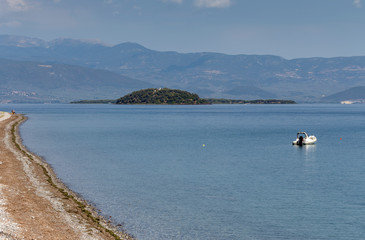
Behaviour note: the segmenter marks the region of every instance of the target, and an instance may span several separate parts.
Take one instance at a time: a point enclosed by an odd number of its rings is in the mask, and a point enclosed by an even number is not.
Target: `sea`
[[[0,105],[1,109],[24,114],[30,119],[20,126],[21,137],[28,149],[42,157],[52,166],[59,177],[67,186],[99,209],[101,214],[140,240],[160,239],[249,240],[293,239],[350,240],[365,239],[365,105],[315,104],[269,105],[213,105],[185,106],[140,105],[19,105]],[[310,135],[315,135],[318,140],[314,146],[292,146],[298,131],[305,131]]]

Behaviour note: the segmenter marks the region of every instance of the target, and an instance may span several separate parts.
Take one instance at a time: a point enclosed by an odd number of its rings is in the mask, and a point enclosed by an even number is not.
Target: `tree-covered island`
[[[186,91],[174,89],[162,88],[148,88],[150,89],[145,89],[133,92],[122,97],[116,100],[116,104],[185,104],[189,105],[204,104],[209,104],[206,100],[202,99],[196,94],[190,93]]]
[[[294,104],[297,102],[290,100],[267,99],[251,100],[243,100],[221,99],[207,99],[201,98],[196,94],[181,90],[176,89],[160,88],[149,88],[133,92],[115,100],[84,100],[71,102],[71,103],[82,104],[155,104],[178,105],[188,105],[211,104]]]

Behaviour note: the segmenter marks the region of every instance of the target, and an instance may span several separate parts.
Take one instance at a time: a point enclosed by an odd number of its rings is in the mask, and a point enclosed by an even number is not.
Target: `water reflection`
[[[301,146],[297,145],[294,145],[299,155],[305,158],[303,159],[306,161],[315,161],[316,155],[316,145],[305,145]]]

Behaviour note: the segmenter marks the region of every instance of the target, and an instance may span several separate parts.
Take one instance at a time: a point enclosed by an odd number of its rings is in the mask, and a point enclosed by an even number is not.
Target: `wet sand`
[[[0,240],[6,239],[13,240],[23,239],[27,240],[54,239],[128,239],[133,239],[132,237],[124,233],[118,231],[104,219],[96,214],[95,210],[83,200],[66,188],[63,184],[56,176],[51,168],[39,157],[31,153],[22,145],[21,140],[18,134],[18,126],[27,119],[21,115],[11,115],[7,113],[0,113],[0,217]]]

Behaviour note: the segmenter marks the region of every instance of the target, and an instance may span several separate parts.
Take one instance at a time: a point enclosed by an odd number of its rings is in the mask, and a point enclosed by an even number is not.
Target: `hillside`
[[[50,62],[71,65],[75,65],[90,68],[109,71],[146,82],[157,87],[164,87],[176,89],[183,89],[196,93],[205,98],[256,99],[266,99],[270,98],[285,99],[291,99],[301,102],[313,102],[320,101],[326,96],[357,86],[365,86],[365,57],[307,58],[288,60],[278,56],[264,55],[229,55],[217,53],[189,53],[185,54],[174,52],[161,52],[148,49],[136,43],[124,43],[113,46],[107,46],[99,43],[68,39],[59,39],[48,42],[38,39],[4,35],[0,35],[0,57],[21,61],[35,61],[46,64]]]
[[[207,104],[207,101],[203,99],[200,99],[198,95],[190,93],[189,92],[175,89],[159,88],[160,89],[154,88],[145,89],[133,92],[122,97],[117,100],[115,104],[160,104],[179,105],[181,104],[188,105]]]
[[[323,98],[323,102],[338,103],[342,102],[343,101],[349,101],[360,100],[363,102],[365,102],[365,86],[360,86],[358,87],[354,87],[337,93]]]
[[[131,91],[152,86],[151,84],[120,75],[109,71],[92,69],[76,66],[60,64],[49,64],[33,62],[9,61],[11,60],[0,59],[0,103],[24,103],[67,102],[77,99],[93,99],[116,98]]]

